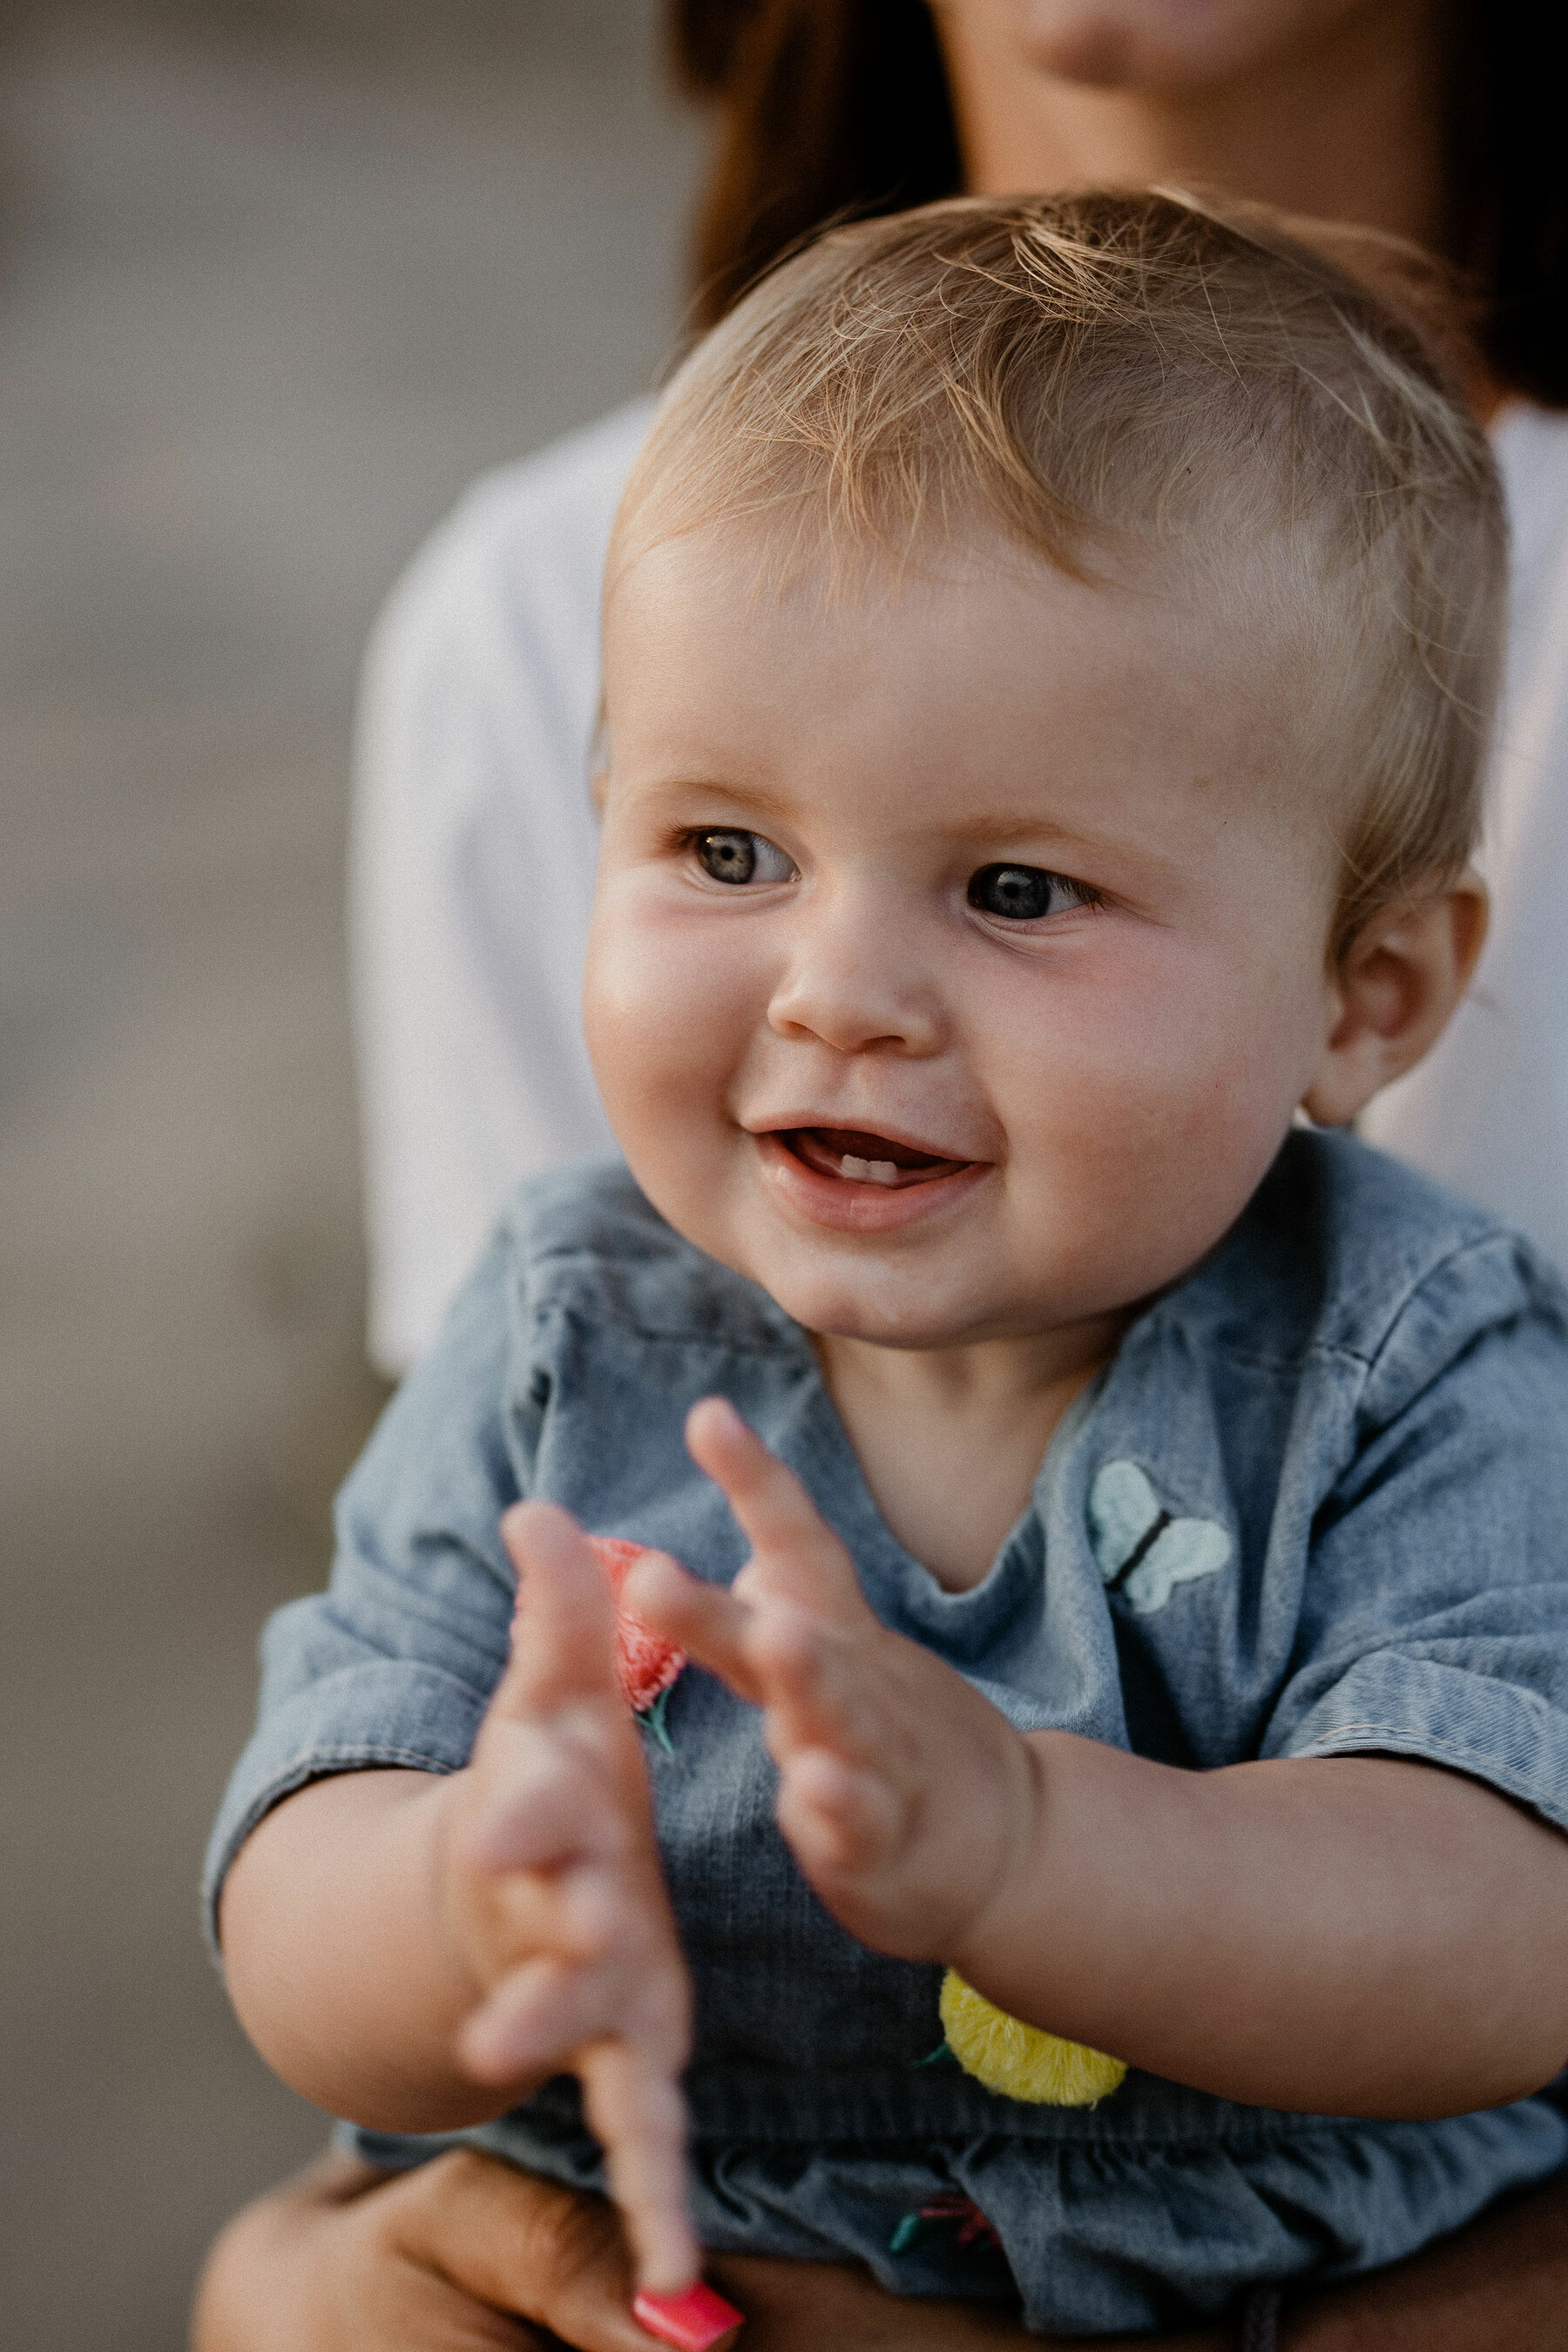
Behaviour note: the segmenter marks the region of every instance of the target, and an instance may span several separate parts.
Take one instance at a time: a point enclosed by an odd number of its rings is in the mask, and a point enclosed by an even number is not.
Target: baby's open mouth
[[[815,1172],[853,1183],[875,1184],[889,1189],[901,1189],[947,1176],[972,1163],[937,1155],[868,1131],[813,1127],[774,1131],[779,1143]]]

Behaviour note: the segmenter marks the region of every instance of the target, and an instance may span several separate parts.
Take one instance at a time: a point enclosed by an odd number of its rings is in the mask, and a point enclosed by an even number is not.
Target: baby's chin
[[[720,1264],[762,1288],[786,1315],[814,1336],[903,1350],[940,1350],[988,1340],[1028,1339],[1103,1311],[1095,1300],[1084,1303],[1080,1268],[1059,1301],[1016,1282],[989,1286],[975,1265],[977,1254],[994,1262],[994,1248],[978,1253],[953,1235],[911,1250],[904,1237],[892,1237],[879,1248],[871,1241],[835,1234],[817,1240],[793,1230],[776,1215],[772,1202],[742,1183],[732,1195],[718,1185],[699,1202],[686,1189],[644,1184],[655,1205],[681,1235]]]
[[[937,1350],[1004,1335],[996,1321],[977,1312],[973,1295],[948,1301],[934,1296],[929,1272],[906,1265],[890,1265],[868,1259],[854,1268],[783,1270],[753,1264],[738,1268],[766,1290],[779,1307],[805,1328],[819,1338],[906,1350]]]
[[[1129,1325],[1188,1265],[1157,1257],[1102,1265],[1081,1255],[1052,1266],[1041,1265],[1044,1250],[1032,1253],[1031,1282],[1015,1259],[1012,1279],[989,1279],[998,1261],[994,1248],[983,1252],[949,1245],[914,1255],[801,1246],[791,1238],[783,1247],[708,1251],[761,1286],[788,1316],[816,1338],[905,1351],[936,1351],[999,1343],[1029,1345],[1059,1339],[1107,1360]]]

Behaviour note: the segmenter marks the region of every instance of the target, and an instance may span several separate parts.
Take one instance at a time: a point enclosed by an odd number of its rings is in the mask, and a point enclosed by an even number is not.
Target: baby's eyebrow
[[[1021,838],[1047,839],[1091,850],[1119,846],[1113,836],[1078,830],[1037,807],[981,812],[959,805],[949,819],[921,824],[918,830],[952,840],[978,845],[1016,844]],[[628,779],[628,788],[639,797],[710,795],[763,816],[798,818],[802,813],[798,797],[770,784],[726,775],[689,772]]]
[[[999,844],[1025,837],[1042,837],[1090,849],[1110,845],[1110,836],[1077,829],[1037,807],[1015,812],[972,812],[958,816],[944,830],[966,841]]]
[[[1050,856],[1097,855],[1145,847],[1142,842],[1131,843],[1117,834],[1079,828],[1037,805],[1030,808],[956,812],[952,822],[938,828],[944,836],[971,848],[1016,849],[1023,843],[1048,846]]]
[[[748,815],[773,819],[799,816],[798,803],[774,789],[730,777],[689,772],[676,775],[630,779],[626,788],[635,796],[643,798],[705,796],[730,803]]]

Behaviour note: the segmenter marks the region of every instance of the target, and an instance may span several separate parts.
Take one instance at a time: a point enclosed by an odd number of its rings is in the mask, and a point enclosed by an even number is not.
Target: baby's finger
[[[650,1551],[635,1562],[621,1592],[624,1604],[644,1623],[663,1636],[752,1704],[764,1705],[766,1696],[747,1650],[755,1613],[748,1604],[725,1590],[692,1576],[668,1555]]]
[[[874,1772],[855,1768],[824,1748],[807,1748],[792,1758],[782,1774],[776,1813],[781,1831],[808,1879],[817,1883],[847,1873],[871,1872],[901,1852],[907,1838],[906,1808],[896,1791]]]
[[[606,1971],[540,1954],[509,1973],[463,2024],[457,2042],[459,2062],[477,2082],[500,2084],[563,2070],[577,2049],[602,2037],[609,2026]]]
[[[605,2151],[610,2185],[631,2241],[639,2288],[656,2294],[677,2294],[697,2279],[700,2255],[687,2209],[685,2149],[687,2124],[685,2104],[677,2083],[647,2065],[637,2050],[619,2040],[610,2040],[584,2053],[579,2065],[587,2120]]]
[[[648,1555],[628,1575],[624,1597],[643,1619],[742,1697],[768,1710],[768,1745],[777,1762],[803,1745],[825,1744],[854,1761],[872,1761],[880,1752],[883,1728],[879,1713],[870,1702],[864,1669],[855,1663],[850,1638],[784,1600],[770,1598],[752,1601],[704,1584],[661,1555]]]
[[[545,1729],[530,1721],[507,1725],[500,1741],[492,1743],[494,1781],[467,1832],[467,1849],[475,1867],[488,1874],[558,1868],[579,1858],[612,1860],[625,1853],[632,1831],[618,1800],[618,1783],[596,1751],[597,1721],[587,1723],[582,1739],[572,1738],[570,1714]]]
[[[614,1646],[614,1607],[599,1566],[579,1526],[563,1508],[540,1501],[513,1506],[500,1521],[502,1537],[519,1575],[519,1597],[510,1664],[491,1701],[491,1714],[514,1720],[551,1710],[574,1698],[618,1698]]]
[[[862,1622],[869,1614],[847,1549],[822,1517],[799,1480],[768,1449],[725,1399],[710,1396],[693,1407],[685,1423],[688,1447],[697,1464],[721,1486],[756,1557],[744,1574],[829,1621],[847,1624]]]
[[[909,1752],[908,1725],[898,1707],[889,1708],[882,1650],[890,1638],[877,1628],[871,1642],[827,1625],[784,1601],[758,1602],[747,1630],[747,1654],[752,1674],[765,1695],[767,1746],[781,1767],[803,1748],[829,1750],[849,1767],[867,1767],[885,1779],[896,1780]]]
[[[617,1866],[575,1862],[549,1872],[514,1871],[496,1881],[485,1951],[494,1956],[494,1976],[530,1958],[548,1958],[582,1966],[598,1965],[609,1958],[628,1924],[625,1873]]]

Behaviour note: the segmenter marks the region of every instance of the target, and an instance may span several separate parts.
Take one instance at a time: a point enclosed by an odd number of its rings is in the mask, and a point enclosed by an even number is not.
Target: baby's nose
[[[892,908],[844,906],[813,925],[802,939],[769,1003],[769,1024],[779,1036],[815,1039],[843,1054],[879,1049],[922,1056],[942,1050],[947,1025],[935,972],[920,948],[913,922]]]

